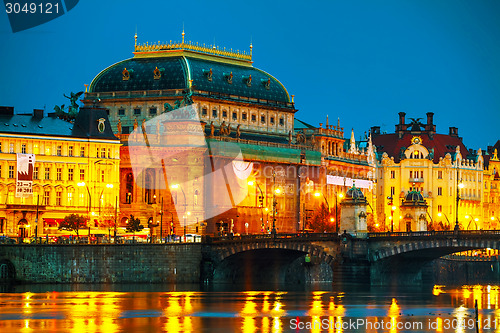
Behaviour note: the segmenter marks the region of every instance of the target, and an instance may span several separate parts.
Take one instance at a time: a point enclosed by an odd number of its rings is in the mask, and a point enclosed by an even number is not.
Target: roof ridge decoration
[[[158,56],[169,54],[173,51],[188,51],[206,55],[210,55],[222,57],[245,62],[252,62],[252,55],[253,45],[250,45],[250,52],[236,50],[230,49],[229,51],[225,48],[220,48],[214,45],[203,45],[189,41],[185,42],[184,39],[184,30],[182,36],[182,42],[176,42],[162,43],[159,40],[158,43],[151,43],[147,42],[144,44],[137,44],[137,33],[134,37],[135,41],[134,48],[134,57],[138,57],[145,56],[150,53],[157,53]]]

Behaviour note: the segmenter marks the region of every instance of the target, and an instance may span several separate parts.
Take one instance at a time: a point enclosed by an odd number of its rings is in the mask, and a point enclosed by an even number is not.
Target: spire
[[[326,128],[328,128],[329,124],[329,118],[327,114],[326,119]]]
[[[184,30],[184,24],[183,24],[182,39],[182,44],[184,44],[185,33]]]
[[[338,117],[337,128],[339,131],[340,129],[340,120]]]
[[[137,33],[137,28],[134,36],[135,43],[134,48],[138,47],[137,46],[137,36],[138,38]]]
[[[351,135],[350,144],[349,153],[354,154],[356,153],[356,145],[354,131],[352,128]]]

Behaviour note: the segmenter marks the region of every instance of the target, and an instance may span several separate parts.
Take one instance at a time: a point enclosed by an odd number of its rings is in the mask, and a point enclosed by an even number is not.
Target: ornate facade
[[[109,124],[105,110],[101,109],[82,109],[73,124],[52,116],[44,117],[43,110],[35,110],[33,114],[14,114],[13,108],[1,107],[0,112],[1,125],[0,134],[0,233],[13,237],[30,237],[36,234],[40,236],[57,231],[58,223],[67,215],[74,213],[88,216],[91,221],[90,226],[114,223],[114,215],[119,185],[119,152],[120,142],[114,136]],[[33,195],[26,197],[16,197],[16,175],[17,171],[16,154],[34,154],[35,160],[33,172]],[[99,123],[103,124],[99,130]]]
[[[450,127],[449,134],[438,134],[433,123],[433,113],[427,113],[427,120],[425,124],[420,122],[420,118],[411,120],[408,125],[405,121],[405,113],[401,112],[395,133],[391,134],[380,134],[380,127],[372,127],[371,134],[377,150],[377,182],[378,192],[376,209],[380,220],[385,222],[385,230],[389,230],[392,224],[395,231],[406,231],[405,214],[401,210],[402,200],[408,192],[413,191],[419,192],[427,203],[427,221],[435,227],[439,224],[453,229],[458,218],[460,228],[466,230],[482,229],[487,227],[482,205],[485,195],[483,188],[483,175],[484,161],[481,149],[477,151],[468,150],[458,135],[458,128]],[[459,197],[459,203],[457,212],[457,189]]]
[[[313,193],[321,191],[331,210],[337,210],[337,196],[356,179],[368,181],[372,174],[366,152],[347,153],[344,146],[343,131],[339,126],[313,127],[295,119],[296,110],[293,98],[275,77],[254,67],[252,63],[252,45],[249,53],[230,51],[184,42],[184,32],[180,43],[138,44],[135,36],[134,57],[110,66],[97,75],[91,83],[83,101],[85,105],[96,105],[108,109],[111,123],[122,143],[120,173],[120,224],[125,225],[130,214],[138,216],[143,224],[157,225],[155,233],[169,234],[230,232],[243,234],[248,233],[268,232],[275,228],[277,232],[293,232],[307,228],[307,221],[321,202],[313,197]],[[348,184],[328,181],[330,176],[348,180]],[[136,156],[148,156],[147,163],[139,160]]]

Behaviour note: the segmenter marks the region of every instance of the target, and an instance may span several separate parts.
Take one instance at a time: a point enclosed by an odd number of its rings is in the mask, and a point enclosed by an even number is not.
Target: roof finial
[[[340,118],[338,118],[337,129],[340,130]]]
[[[184,44],[185,33],[184,30],[184,22],[183,24],[182,39],[182,44]]]
[[[327,114],[326,119],[326,128],[328,128],[329,124],[329,118]]]
[[[137,45],[137,36],[138,38],[137,33],[137,28],[136,26],[136,31],[134,37],[135,42],[134,46],[136,49]]]
[[[253,45],[251,41],[250,48],[250,57],[252,57]]]

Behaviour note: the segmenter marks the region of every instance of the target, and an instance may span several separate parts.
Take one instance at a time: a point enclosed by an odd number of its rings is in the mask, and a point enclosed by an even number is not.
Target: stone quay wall
[[[202,257],[201,244],[152,244],[94,245],[0,245],[0,267],[3,275],[11,274],[10,270],[14,270],[15,281],[23,283],[198,283],[200,279],[200,270]]]

